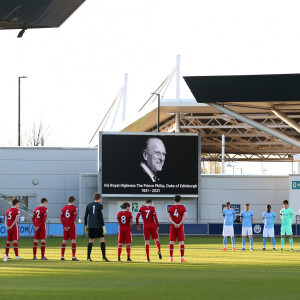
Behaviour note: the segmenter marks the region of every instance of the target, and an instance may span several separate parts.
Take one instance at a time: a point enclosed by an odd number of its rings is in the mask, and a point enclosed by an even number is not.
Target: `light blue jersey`
[[[242,227],[252,227],[252,219],[254,215],[252,211],[244,211],[241,213],[242,221]]]
[[[233,224],[236,219],[236,213],[234,209],[230,209],[224,208],[223,213],[224,225],[227,226],[233,226]]]
[[[267,213],[269,212],[264,212],[263,215],[264,224],[264,228],[274,228],[274,225],[276,221],[276,217],[275,213],[271,211],[271,212]]]

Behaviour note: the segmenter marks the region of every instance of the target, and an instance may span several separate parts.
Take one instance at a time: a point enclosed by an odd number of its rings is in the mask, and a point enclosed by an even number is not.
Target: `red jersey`
[[[168,213],[170,214],[171,218],[174,223],[178,224],[182,221],[184,213],[186,213],[186,209],[185,206],[181,205],[173,205],[169,208]]]
[[[131,230],[130,225],[130,220],[133,220],[132,213],[128,211],[120,211],[117,216],[118,221],[119,225],[119,230]]]
[[[6,213],[7,224],[9,228],[12,225],[16,219],[17,216],[20,216],[20,212],[17,208],[13,207],[9,209],[8,209]],[[18,226],[18,222],[16,222],[15,226],[13,228],[17,227]]]
[[[75,222],[77,215],[77,207],[74,205],[72,205],[68,204],[63,207],[61,213],[61,223],[62,223],[64,227],[73,227],[76,225]]]
[[[46,223],[47,216],[48,212],[48,210],[47,208],[43,206],[38,206],[40,207],[35,208],[34,213],[32,218],[32,222],[35,227],[40,227]]]
[[[136,224],[139,225],[139,218],[141,214],[143,219],[144,225],[144,227],[156,225],[154,226],[159,227],[159,225],[156,212],[154,207],[150,205],[151,206],[142,206],[139,211],[139,212],[136,217]]]

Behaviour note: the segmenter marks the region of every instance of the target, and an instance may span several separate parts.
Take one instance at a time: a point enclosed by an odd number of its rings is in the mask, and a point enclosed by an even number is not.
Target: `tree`
[[[220,174],[222,173],[222,169],[221,164],[220,162],[212,161],[202,161],[202,174]]]
[[[26,132],[26,136],[25,143],[27,146],[44,146],[46,138],[49,137],[50,133],[49,132],[49,127],[46,127],[43,121],[40,121],[39,124],[34,123],[29,131],[29,133]]]

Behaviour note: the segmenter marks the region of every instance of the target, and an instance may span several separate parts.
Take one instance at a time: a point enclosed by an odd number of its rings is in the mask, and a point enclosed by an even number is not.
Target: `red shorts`
[[[144,224],[144,239],[146,240],[150,240],[151,235],[152,237],[152,239],[157,239],[158,237],[157,229],[155,225],[150,226],[146,226],[146,228]]]
[[[34,239],[39,240],[43,240],[47,238],[47,235],[46,224],[44,224],[40,226],[38,231],[35,231],[34,238]]]
[[[19,228],[20,227],[16,226],[14,228],[8,231],[7,232],[7,241],[11,242],[17,240],[18,242],[19,238]]]
[[[63,240],[73,240],[77,239],[77,231],[76,226],[71,228],[69,229],[71,230],[67,231],[63,230]]]
[[[178,228],[175,228],[175,227],[171,225],[170,229],[170,233],[169,240],[172,241],[176,241],[178,239],[179,242],[185,240],[184,231],[184,227],[183,225]]]
[[[127,231],[119,231],[118,239],[118,243],[121,244],[128,244],[132,243],[132,238],[131,231],[127,230],[129,231],[125,230]]]

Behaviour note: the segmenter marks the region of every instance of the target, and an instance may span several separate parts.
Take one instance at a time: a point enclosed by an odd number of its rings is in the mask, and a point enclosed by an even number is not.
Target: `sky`
[[[128,95],[127,118],[133,118],[140,107],[176,65],[176,55],[181,54],[181,75],[214,75],[292,73],[300,73],[300,34],[299,1],[255,0],[248,1],[218,0],[203,1],[199,0],[154,0],[150,1],[138,0],[112,0],[108,1],[88,0],[59,28],[27,30],[21,39],[16,38],[18,31],[10,30],[0,32],[1,57],[0,88],[0,146],[17,146],[17,118],[18,76],[29,76],[21,82],[22,107],[21,112],[23,141],[34,124],[42,121],[48,129],[49,135],[45,141],[45,146],[86,146],[107,110],[123,85],[124,73],[128,73]],[[182,79],[181,86],[181,98],[193,98]],[[175,88],[171,85],[165,98],[175,98]]]

